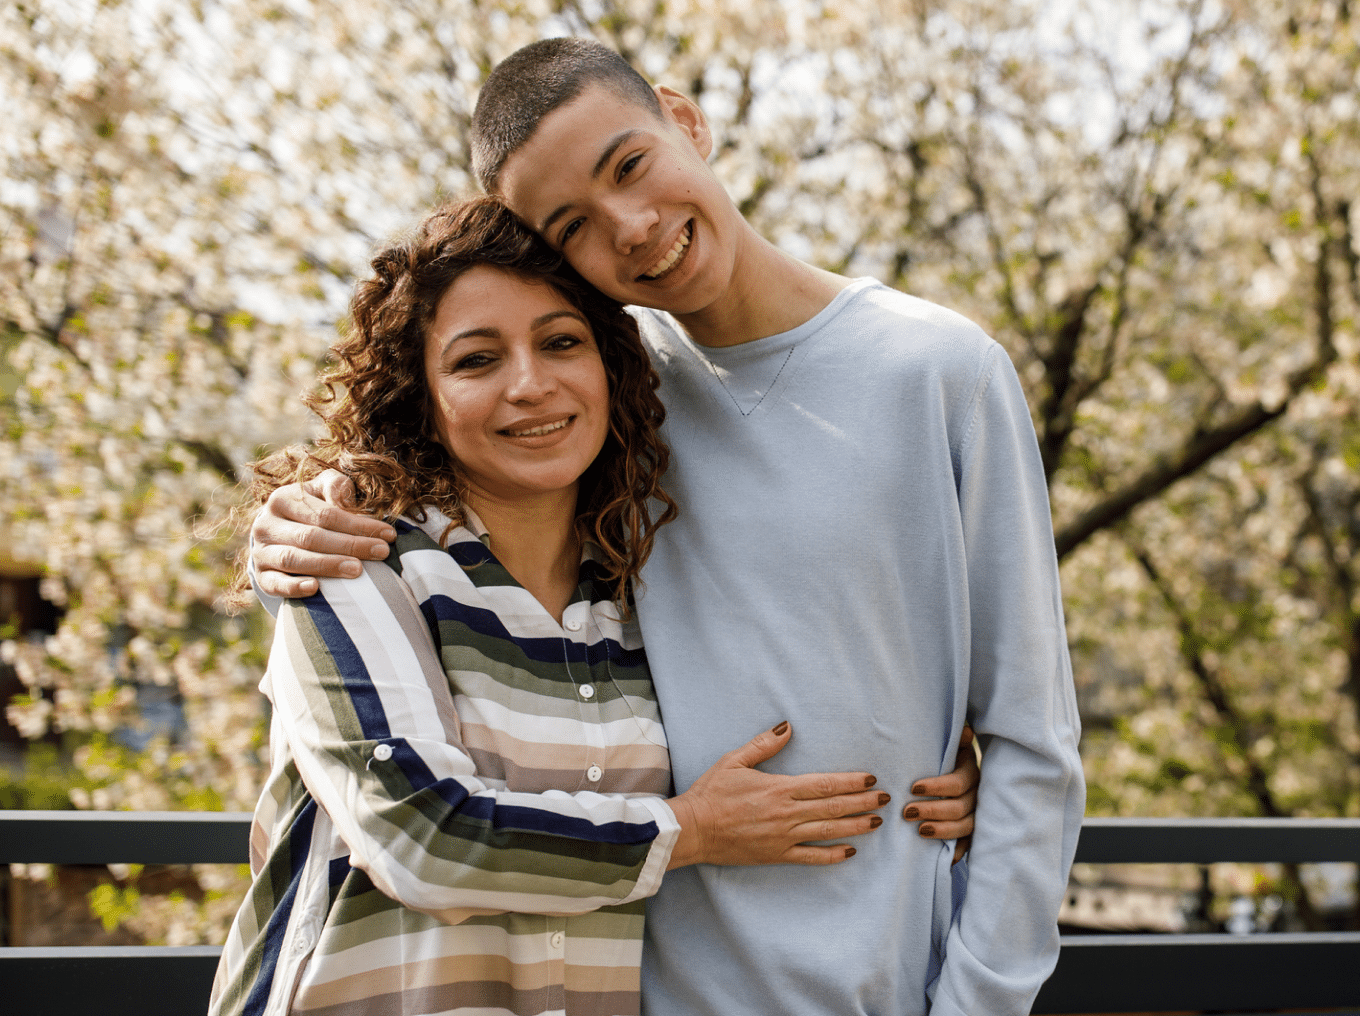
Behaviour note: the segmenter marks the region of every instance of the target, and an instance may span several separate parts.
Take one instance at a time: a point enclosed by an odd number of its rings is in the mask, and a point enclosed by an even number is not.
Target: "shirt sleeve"
[[[349,847],[352,865],[365,871],[382,892],[406,906],[454,924],[480,913],[579,914],[649,896],[658,889],[679,827],[662,797],[581,792],[518,793],[492,788],[478,778],[474,762],[461,745],[452,692],[414,594],[388,565],[368,563],[363,576],[352,580],[322,580],[318,594],[281,604],[265,684],[301,778]]]
[[[968,576],[971,636],[968,711],[984,755],[965,899],[947,938],[944,962],[934,994],[931,1016],[1024,1015],[1055,965],[1059,946],[1057,919],[1084,814],[1085,790],[1078,748],[1080,729],[1068,653],[1047,489],[1029,410],[1013,367],[1001,347],[993,345],[960,454],[959,494]]]

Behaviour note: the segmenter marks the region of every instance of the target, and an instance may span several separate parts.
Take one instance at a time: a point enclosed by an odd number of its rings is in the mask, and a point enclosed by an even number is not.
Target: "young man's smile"
[[[663,257],[639,278],[647,280],[656,281],[665,277],[671,273],[684,258],[687,253],[692,239],[694,225],[693,220],[689,220],[684,226],[681,233]]]

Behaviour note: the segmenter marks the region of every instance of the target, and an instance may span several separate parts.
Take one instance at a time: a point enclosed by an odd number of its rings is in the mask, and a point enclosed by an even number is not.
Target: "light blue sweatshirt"
[[[1004,351],[969,321],[937,306],[860,279],[811,320],[789,332],[723,350],[696,347],[664,313],[637,311],[661,378],[673,461],[666,483],[682,509],[678,521],[662,529],[644,575],[639,615],[670,745],[676,791],[684,791],[718,756],[785,718],[794,726],[791,744],[764,768],[779,772],[864,770],[894,797],[881,828],[854,841],[858,856],[828,868],[694,866],[670,872],[649,904],[643,982],[646,1016],[911,1016],[1005,1016],[1025,1013],[1057,957],[1056,920],[1084,811],[1079,735],[1045,482],[1029,412],[1014,370]],[[963,722],[974,725],[985,756],[970,858],[951,871],[952,843],[923,840],[900,815],[914,779],[951,770]]]

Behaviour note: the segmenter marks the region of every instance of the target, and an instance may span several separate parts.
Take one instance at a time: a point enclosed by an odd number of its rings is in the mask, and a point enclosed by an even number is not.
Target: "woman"
[[[888,802],[867,773],[785,777],[750,768],[779,751],[791,734],[784,723],[722,759],[687,792],[667,800],[670,760],[628,596],[656,532],[676,510],[658,483],[667,463],[656,382],[631,320],[617,304],[585,286],[493,199],[444,208],[373,259],[374,277],[360,284],[324,395],[313,401],[329,431],[313,453],[283,452],[259,466],[259,493],[343,461],[370,512],[399,520],[393,553],[356,580],[323,580],[317,595],[283,606],[263,690],[272,702],[272,767],[251,834],[255,883],[233,926],[214,985],[213,1013],[636,1013],[643,901],[669,868],[687,864],[840,863],[855,852],[845,844],[807,845],[862,834],[882,823],[872,811]]]

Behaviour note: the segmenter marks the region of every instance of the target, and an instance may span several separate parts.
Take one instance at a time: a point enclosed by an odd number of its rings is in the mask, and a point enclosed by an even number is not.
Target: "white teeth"
[[[668,253],[647,271],[643,273],[646,278],[656,278],[673,266],[685,249],[690,241],[691,228],[688,224]]]
[[[511,431],[507,430],[506,433],[513,437],[524,437],[541,436],[562,429],[570,422],[570,417],[554,423],[522,431]]]

